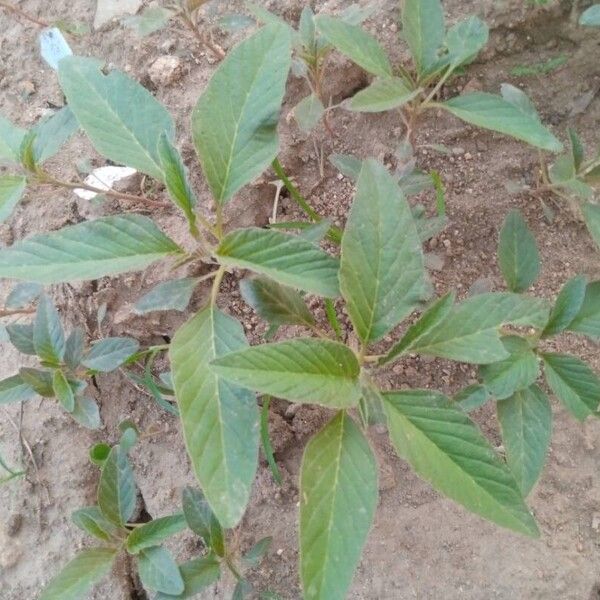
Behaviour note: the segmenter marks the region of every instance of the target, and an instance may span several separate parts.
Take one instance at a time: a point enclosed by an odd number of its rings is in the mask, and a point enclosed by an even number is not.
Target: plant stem
[[[217,295],[218,297],[219,288],[225,273],[225,267],[221,266],[216,273],[211,292],[211,304],[213,307],[216,303]]]
[[[203,36],[200,32],[192,16],[185,10],[183,10],[178,14],[183,22],[191,31],[198,42],[203,46],[209,49],[218,60],[222,60],[226,55],[223,49],[212,41],[209,36]]]
[[[0,0],[0,6],[8,11],[13,13],[41,27],[49,27],[50,24],[42,20],[32,16],[27,13],[17,6],[5,0]]]
[[[430,93],[421,104],[421,108],[426,108],[429,103],[437,94],[441,89],[447,80],[454,71],[453,65],[450,65],[447,70],[435,86]]]
[[[322,220],[322,218],[310,205],[291,181],[285,172],[279,160],[275,158],[272,163],[272,167],[279,179],[283,182],[291,197],[302,210],[315,222]]]
[[[214,230],[214,235],[220,242],[223,237],[223,206],[219,202],[216,206],[216,224]]]

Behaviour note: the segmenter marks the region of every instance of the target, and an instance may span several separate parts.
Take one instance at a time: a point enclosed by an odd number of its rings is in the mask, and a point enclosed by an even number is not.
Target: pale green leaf
[[[64,567],[60,573],[52,579],[39,596],[38,600],[81,600],[87,597],[90,590],[95,584],[109,573],[117,553],[116,549],[108,548],[91,548],[82,551]]]
[[[416,342],[422,337],[438,326],[449,314],[454,304],[455,297],[454,293],[450,292],[434,302],[425,310],[417,321],[409,327],[400,341],[391,348],[386,356],[382,359],[381,365],[409,351]]]
[[[105,217],[69,226],[54,232],[33,235],[0,251],[0,277],[20,279],[44,283],[55,283],[68,281],[92,279],[143,268],[158,260],[181,252],[180,248],[157,228],[149,218],[139,215],[131,215]]]
[[[583,334],[593,339],[600,339],[600,281],[596,281],[588,284],[586,288],[585,295],[579,311],[575,317],[567,327],[568,330]]]
[[[180,574],[184,582],[184,591],[177,595],[158,593],[153,600],[182,600],[196,597],[199,592],[219,580],[221,573],[219,560],[210,554],[209,556],[193,559],[179,565]]]
[[[71,518],[74,524],[82,530],[92,536],[101,540],[110,542],[118,530],[114,525],[107,520],[97,506],[92,506],[79,509],[72,513]]]
[[[174,15],[173,11],[161,6],[150,6],[143,9],[139,15],[134,15],[123,19],[123,24],[133,30],[138,36],[143,37],[155,32],[165,27],[169,21]]]
[[[0,405],[19,402],[35,397],[36,393],[34,389],[24,381],[22,377],[17,374],[0,381]]]
[[[265,537],[260,540],[253,546],[241,557],[244,564],[251,568],[258,566],[265,556],[271,546],[273,541],[273,537]]]
[[[98,429],[102,426],[99,410],[95,401],[85,396],[77,396],[75,399],[75,407],[73,411],[70,415],[74,419],[81,425],[89,429]]]
[[[411,346],[411,352],[448,358],[453,360],[478,364],[486,364],[507,358],[508,354],[500,339],[499,332],[501,325],[526,325],[540,329],[544,327],[547,321],[549,309],[546,300],[525,297],[510,293],[484,293],[469,298],[454,306],[445,319],[414,342]]]
[[[549,320],[543,331],[543,336],[547,337],[561,332],[568,328],[577,316],[583,304],[586,293],[587,280],[584,276],[580,275],[572,278],[564,285],[556,299],[555,303],[550,314]],[[598,311],[600,315],[600,306]]]
[[[514,106],[532,119],[541,124],[541,120],[534,104],[527,94],[517,87],[511,84],[503,83],[501,86],[501,94],[502,98]]]
[[[37,123],[31,130],[35,135],[35,139],[33,143],[33,155],[36,163],[41,164],[56,154],[60,149],[79,128],[79,124],[69,106],[64,106],[51,116]]]
[[[52,383],[54,394],[59,402],[67,412],[72,413],[75,407],[75,398],[73,390],[62,371],[58,369],[54,372]]]
[[[502,343],[509,355],[506,359],[486,365],[480,366],[480,375],[487,387],[497,400],[501,400],[507,398],[517,391],[528,387],[535,382],[539,374],[539,361],[526,340],[517,336],[502,337]]]
[[[154,311],[174,310],[183,311],[187,308],[191,299],[193,293],[199,282],[199,278],[184,278],[168,281],[158,284],[154,288],[139,299],[134,306],[134,311],[138,314],[143,314]]]
[[[501,461],[488,442],[463,410],[451,404],[445,397],[433,392],[416,390],[409,392],[393,392],[384,394],[390,437],[400,457],[408,461],[416,473],[432,484],[436,489],[473,512],[501,526],[529,535],[538,536],[538,530],[535,522],[523,501],[517,483],[506,465]]]
[[[111,450],[103,464],[98,489],[98,505],[106,519],[110,522],[119,527],[127,523],[133,515],[136,502],[136,487],[132,468],[126,452],[117,444]]]
[[[363,161],[351,155],[346,155],[334,153],[327,157],[334,167],[335,167],[344,175],[353,181],[358,179],[362,167]]]
[[[484,405],[491,397],[489,392],[484,385],[477,384],[473,384],[456,393],[452,398],[452,402],[459,406],[464,411],[468,413]]]
[[[405,0],[402,12],[402,35],[408,44],[419,76],[423,76],[436,71],[439,67],[441,50],[444,43],[445,29],[443,9],[440,0]]]
[[[516,479],[523,496],[527,496],[537,481],[543,469],[551,438],[552,422],[552,413],[549,401],[545,393],[535,384],[530,387],[517,391],[510,397],[497,403],[497,412],[502,432],[502,437],[508,465]]]
[[[203,170],[216,202],[223,205],[242,187],[260,175],[276,156],[279,144],[277,130],[277,124],[291,62],[291,38],[288,26],[268,25],[229,51],[199,99],[192,116],[193,137]]]
[[[325,108],[319,98],[314,93],[302,99],[293,110],[293,114],[301,130],[307,132],[312,130],[321,119],[325,112]]]
[[[120,366],[139,349],[139,344],[136,339],[124,337],[110,337],[95,342],[81,361],[81,364],[95,371],[108,372],[114,370]]]
[[[600,380],[588,365],[575,356],[564,354],[546,353],[542,355],[546,380],[552,391],[574,417],[581,421],[585,420],[590,415],[597,415],[598,407],[600,403]]]
[[[195,473],[206,498],[223,527],[234,527],[241,519],[248,501],[257,466],[259,437],[259,418],[254,395],[220,378],[208,365],[213,359],[247,346],[241,323],[212,307],[207,307],[192,318],[177,331],[170,346],[170,356],[174,385],[182,422],[184,436]]]
[[[225,556],[225,548],[223,531],[214,513],[200,490],[189,487],[185,487],[183,492],[182,505],[185,518],[187,524],[192,531],[201,537],[207,548],[211,549],[219,556]]]
[[[461,21],[450,28],[446,35],[446,44],[448,51],[448,61],[453,68],[472,62],[488,42],[489,34],[488,25],[476,16],[471,16],[465,20]]]
[[[554,152],[560,152],[563,147],[557,138],[535,118],[521,108],[499,96],[482,92],[473,92],[448,100],[438,105],[461,119],[474,125],[508,135],[542,149]]]
[[[275,231],[257,228],[248,228],[234,231],[225,236],[216,251],[220,263],[226,266],[248,269],[267,276],[282,284],[327,297],[335,297],[339,295],[338,271],[339,261],[311,243],[296,236]]]
[[[422,297],[426,276],[420,239],[412,215],[412,211],[403,194],[385,167],[372,158],[364,162],[358,182],[356,195],[351,208],[341,244],[340,286],[351,320],[360,339],[365,342],[372,342],[380,339],[411,313]]]
[[[33,343],[37,356],[44,361],[58,365],[62,360],[64,355],[65,343],[64,332],[58,311],[49,297],[44,294],[40,297],[38,304],[35,319],[33,325]]]
[[[12,289],[5,302],[5,308],[10,309],[18,309],[26,307],[38,298],[43,293],[43,286],[37,283],[29,282],[23,282],[18,284]]]
[[[587,9],[581,14],[579,22],[580,25],[589,26],[600,26],[600,4],[594,4]]]
[[[180,571],[171,554],[167,549],[161,546],[155,546],[141,550],[137,557],[138,574],[143,585],[147,588],[154,591],[161,592],[171,595],[177,595],[183,593],[185,586]]]
[[[587,228],[592,238],[598,247],[600,249],[600,205],[589,203],[591,202],[582,203],[582,211]]]
[[[211,368],[217,375],[250,389],[294,402],[301,402],[339,408],[346,408],[356,405],[361,394],[358,379],[360,369],[357,358],[349,348],[340,343],[312,338],[298,338],[293,340],[261,345],[231,353],[212,362]]]
[[[158,545],[170,537],[186,529],[187,524],[183,514],[178,514],[169,516],[157,518],[137,527],[130,532],[126,540],[126,550],[132,554],[138,554],[141,550]]]
[[[70,107],[85,132],[98,152],[108,159],[133,168],[162,181],[163,173],[158,156],[157,144],[160,136],[164,131],[171,140],[174,135],[174,126],[172,118],[163,106],[141,85],[120,71],[114,70],[107,75],[102,72],[103,63],[95,59],[71,56],[62,59],[59,64],[59,80]]]
[[[360,91],[352,97],[346,106],[350,111],[365,112],[380,112],[390,110],[401,106],[408,103],[420,94],[421,90],[410,90],[402,79],[395,77],[376,78],[368,87]]]
[[[278,326],[286,324],[310,326],[314,325],[314,319],[300,293],[293,289],[279,284],[266,277],[246,278],[240,282],[240,291],[243,299],[248,304],[264,319],[272,325]]]
[[[85,344],[85,331],[80,327],[76,327],[71,332],[67,338],[65,343],[64,362],[71,370],[75,371],[80,364],[84,354]]]
[[[305,600],[344,600],[349,588],[365,542],[373,521],[378,499],[377,464],[368,442],[349,416],[345,412],[341,412],[312,438],[306,447],[303,458],[300,479],[300,573]]]
[[[14,125],[7,119],[0,115],[0,161],[5,160],[12,163],[19,163],[20,149],[23,140],[27,132],[26,130]]]
[[[375,75],[384,77],[393,75],[391,64],[384,50],[376,39],[359,26],[350,24],[341,19],[325,15],[318,15],[314,18],[318,29],[328,42],[343,54],[367,71]]]
[[[10,217],[21,198],[26,188],[27,182],[25,177],[21,176],[5,175],[0,175],[0,223],[4,222]]]

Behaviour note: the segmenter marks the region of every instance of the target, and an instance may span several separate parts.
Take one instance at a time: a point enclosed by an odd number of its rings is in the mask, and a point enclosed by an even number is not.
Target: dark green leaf
[[[54,394],[59,402],[67,412],[72,413],[75,407],[75,398],[73,390],[71,387],[64,374],[61,370],[57,369],[54,372],[52,383]]]
[[[169,551],[161,546],[156,546],[142,549],[137,557],[138,573],[143,586],[151,590],[175,596],[184,592],[185,586],[178,567]]]
[[[110,454],[103,463],[98,491],[98,504],[103,514],[110,522],[119,527],[127,523],[133,514],[136,502],[136,487],[133,472],[127,454],[120,446],[116,445],[111,450]]]
[[[186,487],[183,492],[182,505],[186,523],[192,531],[202,538],[206,546],[221,557],[225,555],[225,547],[223,531],[216,517],[201,491],[190,487]]]
[[[81,364],[95,371],[108,372],[114,370],[120,366],[139,349],[139,343],[135,339],[123,337],[111,337],[95,342],[82,360]]]
[[[563,331],[570,326],[582,307],[586,292],[586,278],[580,275],[572,278],[564,285],[557,297],[548,322],[543,331],[543,336],[546,337],[554,335]]]
[[[579,170],[584,159],[584,150],[582,142],[577,133],[573,128],[569,127],[568,130],[569,138],[571,146],[572,161],[576,171],[580,171]]]
[[[39,300],[36,315],[33,326],[33,342],[36,353],[43,361],[54,364],[60,364],[64,356],[65,340],[63,327],[57,310],[53,303],[48,296],[42,295]]]
[[[172,536],[182,531],[186,528],[186,521],[182,513],[170,516],[162,517],[150,521],[133,529],[126,539],[126,549],[132,554],[137,554],[142,550],[158,545]]]
[[[583,334],[593,339],[600,339],[600,281],[596,281],[587,284],[584,299],[579,311],[575,317],[567,327],[568,330]]]
[[[108,444],[103,442],[94,445],[89,452],[90,461],[99,466],[102,466],[108,457],[111,451],[111,446]]]

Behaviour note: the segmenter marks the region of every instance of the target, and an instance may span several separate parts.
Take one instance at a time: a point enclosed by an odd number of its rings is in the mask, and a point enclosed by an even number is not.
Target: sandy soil
[[[381,498],[377,517],[349,596],[352,600],[457,599],[535,599],[590,600],[600,598],[600,422],[577,424],[555,403],[555,429],[547,467],[530,500],[543,534],[540,540],[525,539],[484,522],[441,497],[395,457],[381,430],[372,430],[371,439],[381,463]],[[88,448],[97,441],[114,438],[118,421],[129,416],[142,430],[157,432],[142,441],[132,453],[140,492],[139,507],[155,517],[177,510],[181,487],[193,481],[177,422],[118,374],[99,377],[97,394],[105,429],[93,433],[76,426],[54,403],[34,401],[0,411],[0,453],[12,465],[28,460],[21,450],[16,427],[31,446],[37,467],[29,466],[27,478],[0,487],[0,599],[15,600],[34,599],[45,582],[84,544],[84,537],[68,518],[74,509],[93,503],[99,472],[87,459]],[[552,297],[567,279],[578,272],[597,279],[600,274],[600,256],[575,213],[564,205],[553,206],[557,217],[548,223],[541,203],[525,193],[515,194],[506,188],[534,184],[537,152],[512,140],[467,126],[446,115],[429,113],[417,136],[419,166],[440,171],[446,187],[450,226],[427,244],[436,292],[455,288],[463,297],[474,283],[502,290],[495,254],[497,233],[506,211],[516,206],[523,211],[539,242],[544,270],[533,292]],[[497,91],[502,81],[522,86],[535,101],[543,117],[563,140],[567,126],[577,127],[590,151],[599,144],[600,104],[597,96],[581,114],[572,110],[587,91],[600,88],[599,33],[577,29],[568,22],[568,2],[539,11],[518,0],[448,0],[444,3],[452,22],[472,12],[485,18],[492,28],[491,41],[480,62],[446,88],[449,95],[466,88]],[[323,409],[275,402],[270,421],[277,458],[285,478],[282,488],[275,485],[262,458],[251,504],[233,539],[243,550],[265,534],[275,538],[268,556],[252,578],[260,589],[271,588],[288,600],[298,599],[296,522],[299,463],[304,443],[328,416]],[[70,40],[76,53],[101,57],[145,83],[176,117],[179,140],[203,205],[209,207],[209,194],[194,159],[188,124],[192,107],[215,67],[215,62],[177,25],[141,40],[115,22],[95,33]],[[397,114],[364,115],[335,111],[331,120],[336,138],[320,130],[306,136],[286,116],[307,91],[302,82],[292,79],[284,107],[281,160],[317,209],[342,225],[354,188],[325,161],[321,177],[318,158],[337,152],[376,157],[390,163],[403,130]],[[85,324],[91,336],[128,334],[148,343],[164,340],[204,301],[206,290],[200,290],[186,314],[167,313],[142,319],[132,314],[130,304],[166,274],[159,266],[146,272],[79,285],[54,286],[51,291],[67,323]],[[0,111],[26,127],[63,99],[54,74],[38,57],[36,27],[0,12]],[[98,214],[123,210],[113,201],[96,207],[66,192],[38,189],[30,191],[9,222],[0,226],[0,240],[4,245],[35,231],[56,229]],[[473,381],[477,373],[469,366],[416,358],[403,361],[383,373],[380,383],[387,388],[432,387],[450,393]],[[266,224],[274,195],[269,173],[234,199],[227,212],[232,225]],[[43,18],[66,17],[92,23],[95,0],[24,0],[22,7]],[[363,73],[337,54],[331,61],[326,89],[336,103],[367,82]],[[368,26],[401,61],[407,57],[396,41],[397,1],[383,0]],[[242,318],[251,341],[257,341],[266,328],[240,299],[235,277],[226,279],[219,306]],[[105,164],[80,133],[49,166],[63,178],[75,175],[75,165],[85,157],[97,166]],[[122,563],[91,597],[127,600],[144,597]],[[152,63],[162,55],[178,56],[184,69],[179,80],[156,87],[148,76]],[[567,64],[543,77],[516,78],[510,74],[514,66],[541,62],[561,54],[568,56]],[[578,352],[600,371],[598,345],[567,335],[554,346],[560,350]],[[175,210],[153,212],[160,225],[177,240],[185,239],[185,224]],[[493,406],[485,406],[474,416],[495,443],[500,444]],[[0,376],[14,374],[24,359],[3,342]],[[303,1],[284,0],[265,3],[291,21],[297,20]],[[172,549],[183,559],[198,551],[197,541],[183,535],[172,541]],[[206,598],[230,598],[232,582],[227,579],[205,594]],[[100,332],[96,320],[97,308],[106,302],[109,312]],[[314,8],[334,11],[347,2],[317,1]],[[296,217],[294,207],[284,197],[279,217]],[[243,33],[218,36],[218,42],[228,49]],[[227,0],[218,5],[218,12],[233,12],[241,3]],[[443,144],[451,150],[446,154],[432,150],[431,144]],[[419,198],[433,214],[434,198]],[[8,283],[0,283],[0,299],[10,291]]]

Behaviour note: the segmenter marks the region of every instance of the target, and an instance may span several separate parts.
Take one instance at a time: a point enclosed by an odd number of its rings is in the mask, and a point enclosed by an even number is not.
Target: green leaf
[[[33,235],[0,251],[0,277],[12,278],[45,283],[54,283],[78,280],[87,280],[143,268],[158,260],[181,252],[180,248],[157,228],[149,218],[139,215],[131,215],[104,217],[70,226],[51,233]]]
[[[0,178],[0,223],[6,221],[12,214],[15,208],[22,196],[25,190],[27,182],[24,176],[3,175]]]
[[[328,297],[335,297],[339,295],[338,271],[339,261],[311,243],[296,236],[276,231],[257,228],[248,228],[233,231],[224,237],[216,251],[221,265],[251,270],[267,276],[284,285],[304,290],[311,293]]]
[[[110,337],[95,342],[82,360],[81,364],[96,371],[109,372],[116,369],[138,350],[139,344],[136,339],[124,337]]]
[[[184,582],[184,591],[177,595],[158,593],[153,600],[181,600],[194,597],[205,588],[219,580],[221,573],[219,560],[215,557],[210,555],[205,557],[193,559],[179,565],[180,574]]]
[[[467,387],[455,394],[452,398],[452,402],[459,407],[465,412],[470,412],[484,405],[491,397],[489,392],[485,385],[475,384]]]
[[[7,119],[0,115],[0,162],[4,159],[11,163],[20,163],[20,148],[27,131],[14,125]]]
[[[91,588],[95,584],[109,573],[117,553],[116,549],[108,548],[91,548],[82,551],[62,569],[43,590],[38,600],[81,600],[87,596]]]
[[[580,275],[572,278],[564,285],[556,299],[554,306],[551,311],[549,320],[543,331],[543,337],[551,336],[561,332],[568,328],[577,316],[583,304],[586,292],[586,288],[587,282],[584,276]]]
[[[446,318],[411,344],[411,352],[448,358],[452,360],[477,364],[492,363],[507,358],[508,354],[500,339],[499,332],[501,325],[526,325],[540,329],[544,327],[548,318],[548,307],[545,300],[525,297],[510,293],[483,293],[469,298],[453,307]]]
[[[579,22],[580,25],[589,26],[600,26],[600,4],[594,4],[587,9],[581,14]]]
[[[552,133],[542,125],[540,121],[522,108],[510,102],[499,96],[482,92],[475,92],[456,97],[439,104],[440,107],[447,110],[459,118],[471,124],[508,135],[542,149],[554,152],[559,152],[563,149],[562,145]]]
[[[182,504],[186,522],[190,529],[199,536],[200,536],[208,549],[212,549],[217,555],[221,557],[225,555],[225,546],[223,532],[220,524],[201,491],[190,487],[185,487],[183,493],[183,497]]]
[[[36,392],[30,385],[26,383],[20,375],[14,375],[0,381],[0,405],[19,402],[27,400],[35,396]]]
[[[349,416],[345,412],[341,412],[310,440],[304,452],[300,478],[300,573],[305,600],[341,600],[345,598],[374,517],[378,499],[377,464],[368,442]]]
[[[420,77],[436,71],[440,62],[440,51],[444,43],[445,29],[443,9],[440,0],[405,0],[402,12],[402,34],[410,49],[418,73]]]
[[[126,540],[126,550],[132,554],[137,554],[142,550],[158,545],[170,537],[184,530],[187,524],[183,514],[173,515],[154,519],[137,527],[131,531]]]
[[[54,364],[60,364],[64,355],[65,340],[63,327],[57,310],[53,303],[48,296],[42,295],[39,300],[36,315],[33,326],[33,342],[36,353],[43,361]]]
[[[73,390],[71,387],[64,374],[61,370],[57,369],[54,373],[52,383],[54,393],[59,402],[67,412],[72,413],[75,407],[75,398]]]
[[[127,454],[120,446],[116,445],[111,450],[109,455],[103,464],[98,489],[98,505],[105,517],[116,526],[121,527],[127,523],[132,516],[135,509],[136,499],[136,487],[133,472]]]
[[[515,392],[512,396],[497,403],[497,412],[502,431],[502,438],[509,467],[516,479],[523,496],[527,496],[537,481],[543,469],[551,438],[552,422],[552,413],[549,401],[545,393],[536,385]]]
[[[575,129],[569,127],[568,132],[571,148],[572,161],[576,171],[578,172],[585,157],[584,148],[582,142]]]
[[[199,278],[182,278],[161,283],[155,286],[151,291],[147,293],[138,300],[134,306],[134,311],[138,314],[143,314],[154,311],[160,311],[171,310],[184,311],[188,306],[193,293],[199,282]]]
[[[353,181],[358,179],[362,168],[363,161],[351,155],[346,155],[334,153],[329,156],[329,160],[335,168],[336,168],[344,175]]]
[[[206,307],[178,330],[170,346],[170,355],[175,391],[181,416],[184,436],[195,474],[210,505],[221,524],[227,528],[234,527],[241,519],[248,501],[257,466],[259,438],[259,416],[254,395],[225,381],[214,373],[209,364],[213,359],[247,346],[241,323],[212,307]]]
[[[480,374],[487,387],[498,401],[509,397],[519,390],[527,388],[535,382],[539,374],[539,364],[538,359],[525,339],[517,336],[502,337],[502,343],[509,355],[506,359],[486,365],[480,366]]]
[[[346,408],[356,405],[361,394],[358,378],[360,370],[357,358],[349,348],[340,343],[312,338],[297,338],[293,340],[257,346],[234,352],[213,361],[211,367],[214,373],[242,386],[294,402],[301,402],[339,408]]]
[[[364,162],[358,182],[356,195],[350,211],[341,246],[340,286],[351,320],[360,339],[365,343],[379,340],[411,312],[421,299],[426,277],[421,243],[412,216],[411,209],[399,188],[385,167],[371,158]]]
[[[43,286],[37,283],[27,282],[21,282],[12,289],[5,302],[5,308],[10,309],[18,309],[26,307],[38,298],[43,292]]]
[[[583,421],[590,415],[597,414],[600,398],[600,380],[587,364],[576,357],[564,354],[546,353],[541,355],[544,362],[544,370],[547,383],[555,395],[576,419]]]
[[[410,463],[415,472],[433,485],[436,489],[473,512],[497,524],[527,535],[538,536],[538,530],[535,522],[523,501],[517,483],[506,465],[501,461],[485,438],[462,409],[454,406],[443,396],[433,392],[416,390],[408,392],[394,392],[384,394],[386,409],[391,440],[399,455]]]
[[[224,204],[241,188],[261,174],[277,155],[279,144],[277,130],[277,124],[291,62],[291,36],[288,26],[267,25],[230,51],[211,79],[207,87],[199,99],[192,116],[193,138],[205,176],[217,204]]]
[[[139,15],[134,15],[123,19],[123,24],[133,30],[138,36],[143,37],[155,32],[166,26],[169,21],[174,15],[173,11],[161,6],[150,6],[143,9]]]
[[[6,330],[9,337],[10,341],[16,349],[25,354],[35,356],[36,352],[33,340],[33,324],[22,324],[14,323],[6,326]]]
[[[79,123],[99,153],[110,160],[136,169],[159,180],[163,181],[163,173],[159,160],[157,147],[160,136],[164,131],[171,140],[174,135],[174,126],[172,118],[166,110],[145,88],[122,72],[114,69],[106,76],[102,70],[104,64],[96,59],[70,56],[62,59],[59,64],[59,80],[69,104]]]
[[[173,145],[165,133],[162,133],[159,139],[158,148],[158,154],[161,166],[164,173],[164,178],[167,189],[173,201],[183,212],[187,220],[192,231],[196,231],[196,216],[194,211],[197,201],[196,197],[191,187],[188,176],[188,172],[178,151]]]
[[[99,429],[102,425],[98,407],[94,400],[84,396],[77,396],[75,399],[75,407],[71,415],[79,424],[89,429]]]
[[[19,371],[19,375],[24,382],[36,392],[39,396],[51,398],[54,397],[54,392],[52,382],[52,376],[50,372],[32,368],[22,367]]]
[[[325,15],[318,15],[314,18],[318,29],[330,44],[347,57],[367,71],[377,76],[385,77],[393,75],[391,64],[383,48],[375,38],[358,26],[349,24],[338,18]]]
[[[385,77],[376,79],[366,88],[360,91],[352,97],[346,106],[349,110],[360,112],[381,112],[397,108],[406,104],[412,100],[420,94],[421,90],[413,90],[409,89],[404,81],[397,77]]]
[[[472,62],[488,42],[489,34],[488,25],[476,16],[472,16],[460,22],[449,28],[446,37],[446,44],[448,51],[448,61],[453,69]]]
[[[311,131],[317,124],[325,113],[325,108],[319,97],[313,93],[303,99],[297,104],[293,110],[293,115],[297,122],[300,129],[305,132]]]
[[[76,370],[80,364],[84,354],[85,340],[85,331],[80,327],[76,327],[71,332],[67,338],[65,343],[64,360],[65,364],[72,370]]]
[[[568,330],[583,334],[593,339],[600,339],[600,281],[595,281],[587,285],[583,302],[576,316],[567,327]]]
[[[260,540],[249,549],[242,557],[244,564],[251,568],[257,567],[263,559],[273,542],[273,537],[265,537]]]
[[[151,590],[171,595],[177,595],[184,592],[185,585],[178,567],[169,551],[165,548],[161,546],[156,546],[142,549],[137,557],[138,573],[143,586]]]
[[[98,539],[109,542],[113,540],[113,535],[118,531],[113,524],[108,521],[97,506],[92,506],[79,509],[72,513],[71,518],[74,524],[82,530],[92,536]]]
[[[264,276],[243,279],[240,283],[240,289],[243,300],[257,312],[259,316],[267,321],[272,325],[279,326],[286,324],[311,327],[315,322],[302,297],[296,290],[281,285]]]
[[[36,135],[33,144],[33,153],[34,159],[37,164],[41,164],[56,154],[60,149],[79,128],[79,124],[69,106],[65,106],[48,118],[41,121],[32,128],[32,132]]]
[[[600,205],[593,204],[588,202],[582,204],[582,211],[587,228],[596,245],[600,248]]]
[[[437,327],[440,323],[444,321],[449,314],[454,304],[455,296],[453,292],[450,292],[435,301],[423,312],[418,321],[409,327],[400,341],[391,348],[386,356],[381,361],[382,365],[405,353],[412,348],[419,339]]]
[[[250,582],[246,579],[240,577],[237,582],[232,595],[231,600],[249,600],[251,595],[254,591],[254,588]]]

